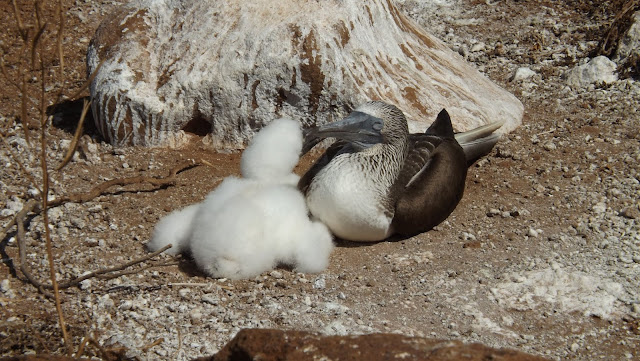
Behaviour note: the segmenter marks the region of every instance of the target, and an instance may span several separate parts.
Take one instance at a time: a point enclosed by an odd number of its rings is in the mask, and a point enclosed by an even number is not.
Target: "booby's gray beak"
[[[341,140],[347,141],[363,149],[370,147],[383,141],[383,137],[381,133],[384,123],[382,119],[373,116],[362,112],[354,111],[342,120],[326,124],[322,126],[311,128],[305,131],[304,136],[303,154],[307,152],[323,139],[328,138],[335,138]]]

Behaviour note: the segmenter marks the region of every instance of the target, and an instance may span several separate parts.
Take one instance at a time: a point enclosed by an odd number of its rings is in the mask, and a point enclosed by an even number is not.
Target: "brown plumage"
[[[426,134],[410,134],[409,139],[410,149],[399,178],[394,187],[395,194],[390,197],[397,199],[395,205],[395,212],[392,223],[392,227],[395,232],[406,236],[410,236],[427,231],[444,221],[453,211],[463,196],[467,171],[467,162],[463,149],[455,139],[448,114],[444,109],[438,116],[434,124],[428,129]]]

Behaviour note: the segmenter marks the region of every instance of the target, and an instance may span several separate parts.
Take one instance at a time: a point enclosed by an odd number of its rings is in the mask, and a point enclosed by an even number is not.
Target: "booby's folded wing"
[[[405,188],[409,186],[429,165],[432,156],[435,150],[442,142],[442,138],[436,136],[424,134],[409,134],[409,151],[404,163],[402,170],[399,175],[397,183]]]
[[[467,168],[464,152],[460,145],[456,142],[448,113],[444,109],[425,134],[410,134],[409,139],[410,148],[408,156],[394,188],[396,203],[395,212],[392,225],[394,232],[409,236],[427,231],[444,220],[453,211],[463,195]]]
[[[397,186],[403,187],[407,187],[411,184],[428,168],[435,150],[440,145],[444,139],[452,139],[454,135],[450,117],[447,111],[443,109],[438,115],[436,119],[426,131],[422,134],[418,133],[410,134],[408,139],[409,151],[402,170],[396,183]]]

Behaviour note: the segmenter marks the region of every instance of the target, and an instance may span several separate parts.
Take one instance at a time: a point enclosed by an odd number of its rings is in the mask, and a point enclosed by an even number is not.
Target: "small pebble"
[[[81,281],[79,285],[80,289],[85,290],[89,289],[90,288],[92,283],[90,279],[86,279],[82,281]]]
[[[620,217],[621,216],[630,219],[640,219],[640,210],[636,207],[627,207],[623,209],[619,212]]]
[[[606,204],[602,202],[598,202],[597,204],[592,207],[592,209],[595,213],[600,214],[604,213],[605,212],[607,208]]]
[[[537,74],[536,73],[536,72],[527,67],[519,67],[514,73],[511,79],[511,81],[519,81],[527,79]]]
[[[97,239],[93,238],[86,238],[85,240],[85,244],[90,247],[95,247],[99,245],[99,241]]]
[[[540,229],[529,228],[528,232],[527,233],[528,236],[536,238],[542,233],[542,230]]]
[[[179,290],[178,293],[179,294],[181,298],[185,299],[189,299],[190,298],[189,295],[191,291],[189,288],[183,288]]]
[[[326,281],[323,276],[318,278],[316,278],[313,283],[313,288],[316,289],[322,289],[326,288]]]
[[[218,305],[219,301],[216,295],[210,293],[202,296],[201,301],[208,304],[213,305]]]
[[[4,293],[8,292],[11,288],[9,279],[5,279],[0,282],[0,291]]]

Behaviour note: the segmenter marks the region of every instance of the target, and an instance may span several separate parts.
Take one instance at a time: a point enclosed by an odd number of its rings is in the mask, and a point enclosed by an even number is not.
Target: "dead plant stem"
[[[84,100],[83,108],[81,114],[74,136],[67,152],[60,165],[55,169],[58,171],[68,164],[68,163],[72,158],[76,150],[78,145],[79,139],[81,137],[85,119],[89,108],[91,104],[90,101]]]
[[[40,158],[42,177],[42,191],[41,195],[43,224],[44,228],[46,250],[49,263],[50,280],[52,285],[55,305],[58,316],[59,326],[61,330],[68,357],[73,356],[73,348],[70,337],[67,332],[66,324],[62,308],[56,273],[55,260],[52,248],[52,242],[49,225],[48,210],[49,179],[47,153],[47,133],[48,129],[47,125],[51,116],[47,116],[46,111],[46,77],[44,53],[44,41],[40,41],[46,27],[47,23],[42,24],[41,2],[35,1],[36,13],[36,18],[39,30],[33,40],[32,53],[32,64],[35,69],[36,53],[37,53],[40,72]]]
[[[41,194],[42,202],[42,213],[44,225],[46,249],[49,262],[50,279],[53,287],[53,293],[55,300],[55,305],[59,320],[59,324],[62,332],[64,343],[67,349],[69,357],[71,356],[73,351],[70,339],[66,329],[66,325],[63,312],[62,310],[56,274],[55,263],[52,248],[52,243],[49,226],[48,211],[48,199],[49,183],[48,168],[46,154],[46,134],[47,128],[43,122],[41,129],[41,157],[42,179],[42,189],[43,193]]]

